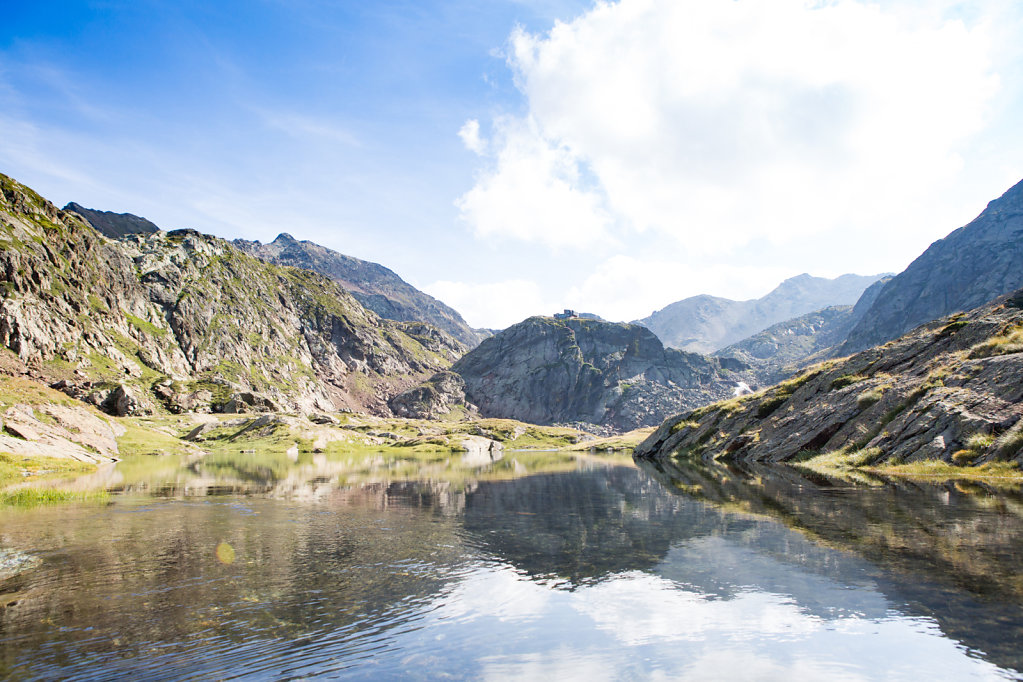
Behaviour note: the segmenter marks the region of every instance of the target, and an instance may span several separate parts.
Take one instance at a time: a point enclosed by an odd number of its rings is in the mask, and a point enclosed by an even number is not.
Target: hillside
[[[635,451],[639,457],[693,457],[750,461],[821,461],[839,465],[856,466],[937,460],[960,465],[1023,459],[1023,295],[1022,290],[969,312],[926,324],[899,339],[842,360],[831,360],[764,392],[713,405],[669,419]]]
[[[850,333],[842,352],[846,354],[893,339],[921,324],[955,312],[972,309],[998,296],[1015,290],[1023,284],[1023,180],[994,201],[972,222],[933,244],[881,290],[876,300]]]
[[[636,322],[651,329],[665,345],[693,352],[710,353],[742,340],[773,325],[826,307],[854,304],[868,286],[880,279],[882,275],[866,276],[847,274],[835,279],[827,279],[803,274],[786,280],[762,298],[743,301],[738,301],[706,295],[691,297],[674,303]]]
[[[388,413],[387,398],[450,364],[461,351],[449,337],[426,325],[382,320],[363,306],[338,284],[321,275],[299,269],[270,265],[244,253],[225,241],[190,230],[132,235],[116,242],[105,238],[73,212],[60,210],[28,188],[0,174],[0,343],[41,378],[116,415],[166,409],[171,411],[326,410],[346,408]]]
[[[637,325],[611,323],[577,317],[565,320],[534,316],[487,339],[453,365],[449,371],[391,401],[396,412],[410,416],[441,416],[460,406],[489,417],[509,418],[540,424],[583,422],[624,430],[657,424],[667,415],[734,394],[739,381],[747,378],[742,363],[665,348],[649,330]]]
[[[467,347],[475,347],[484,336],[470,328],[458,312],[436,299],[415,288],[384,266],[342,254],[309,241],[300,241],[283,232],[272,243],[264,244],[257,241],[234,240],[234,245],[252,255],[272,264],[298,267],[320,273],[341,284],[364,306],[385,319],[426,322],[446,332]]]

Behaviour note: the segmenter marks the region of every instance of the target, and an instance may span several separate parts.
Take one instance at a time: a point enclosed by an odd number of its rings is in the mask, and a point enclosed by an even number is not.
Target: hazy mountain
[[[745,301],[738,301],[706,295],[694,296],[674,303],[637,322],[655,333],[665,345],[693,352],[710,353],[746,338],[775,324],[830,306],[854,304],[868,286],[880,279],[883,275],[863,276],[847,274],[834,279],[821,278],[803,274],[786,280],[764,297]]]

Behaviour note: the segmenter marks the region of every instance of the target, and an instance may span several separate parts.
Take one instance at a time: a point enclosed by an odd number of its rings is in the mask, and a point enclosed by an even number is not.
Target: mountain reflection
[[[1019,496],[945,486],[853,487],[807,478],[788,468],[617,466],[559,453],[508,454],[503,462],[426,461],[418,463],[376,455],[360,460],[318,458],[140,462],[104,476],[112,488],[160,496],[114,496],[111,504],[0,511],[2,547],[35,554],[41,562],[0,584],[0,673],[7,677],[184,677],[425,677],[440,669],[457,678],[494,676],[577,677],[583,670],[604,670],[596,678],[765,671],[775,676],[848,677],[850,665],[875,678],[909,664],[916,673],[1001,675],[988,664],[1021,669],[1019,564],[1023,525]],[[230,545],[234,561],[217,560],[217,546]]]

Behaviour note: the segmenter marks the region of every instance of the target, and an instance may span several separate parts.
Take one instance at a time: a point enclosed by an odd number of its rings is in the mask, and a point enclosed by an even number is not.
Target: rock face
[[[784,281],[774,290],[760,299],[737,301],[704,295],[683,299],[637,322],[651,329],[666,346],[699,353],[710,353],[746,338],[775,324],[830,306],[854,304],[866,288],[882,277],[847,274],[832,280],[803,274]]]
[[[858,452],[873,462],[902,462],[931,459],[968,463],[1023,459],[1023,290],[972,311],[924,325],[895,341],[862,352],[848,359],[828,361],[763,393],[732,400],[669,419],[635,451],[639,457],[667,457],[679,454],[749,461],[783,461],[812,454],[837,451]]]
[[[765,330],[748,338],[717,351],[715,356],[736,358],[751,366],[759,385],[768,386],[791,375],[803,361],[842,343],[854,323],[853,306],[833,306],[773,325]]]
[[[735,372],[746,367],[735,361],[724,361],[664,347],[650,331],[637,325],[617,324],[579,318],[563,320],[534,316],[487,339],[452,366],[451,370],[462,378],[465,387],[454,386],[455,400],[459,390],[472,405],[477,405],[482,416],[508,418],[541,424],[565,423],[578,421],[611,426],[623,430],[659,423],[666,415],[731,394],[743,375]],[[413,401],[402,395],[403,404]]]
[[[116,242],[104,238],[74,212],[61,211],[29,189],[0,174],[0,343],[63,390],[115,413],[143,413],[160,404],[173,411],[208,411],[276,409],[307,412],[349,408],[389,414],[386,399],[452,363],[462,348],[444,334],[424,324],[383,320],[362,306],[338,284],[314,272],[268,264],[238,250],[228,242],[190,230],[130,235]]]
[[[128,213],[119,214],[111,212],[85,208],[72,201],[64,207],[63,211],[76,213],[89,224],[102,234],[112,239],[119,239],[126,236],[136,234],[154,234],[160,230],[155,224],[144,218]]]
[[[918,325],[954,312],[972,309],[994,298],[1023,286],[1023,180],[987,206],[975,220],[934,243],[902,272],[885,285],[869,309],[850,333],[842,353],[847,354],[897,337]]]
[[[358,301],[381,317],[394,320],[426,322],[446,332],[467,347],[475,347],[484,336],[469,327],[458,312],[434,298],[414,288],[386,267],[342,254],[308,241],[299,241],[284,232],[268,245],[257,241],[235,240],[234,244],[241,249],[263,260],[274,264],[298,267],[320,273],[339,283],[353,294]]]

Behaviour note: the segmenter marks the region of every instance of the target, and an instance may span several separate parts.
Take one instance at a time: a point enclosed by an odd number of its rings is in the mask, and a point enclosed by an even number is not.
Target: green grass
[[[169,333],[167,329],[159,327],[147,321],[129,314],[124,315],[129,323],[138,330],[153,336],[165,336]]]
[[[857,405],[859,409],[863,410],[879,402],[883,397],[884,389],[880,387],[877,387],[863,392],[857,396]]]
[[[178,439],[162,432],[150,429],[128,422],[121,422],[127,431],[117,439],[119,455],[143,455],[179,454],[187,450],[185,444]]]
[[[0,452],[0,486],[6,486],[18,481],[29,480],[48,474],[79,473],[87,473],[95,470],[95,465],[83,463],[72,459],[56,458],[39,456],[33,457],[26,457]]]
[[[77,501],[91,501],[104,502],[109,500],[109,494],[105,491],[73,491],[56,488],[20,488],[15,490],[0,492],[0,505],[23,507],[31,507],[49,504],[56,504]]]

